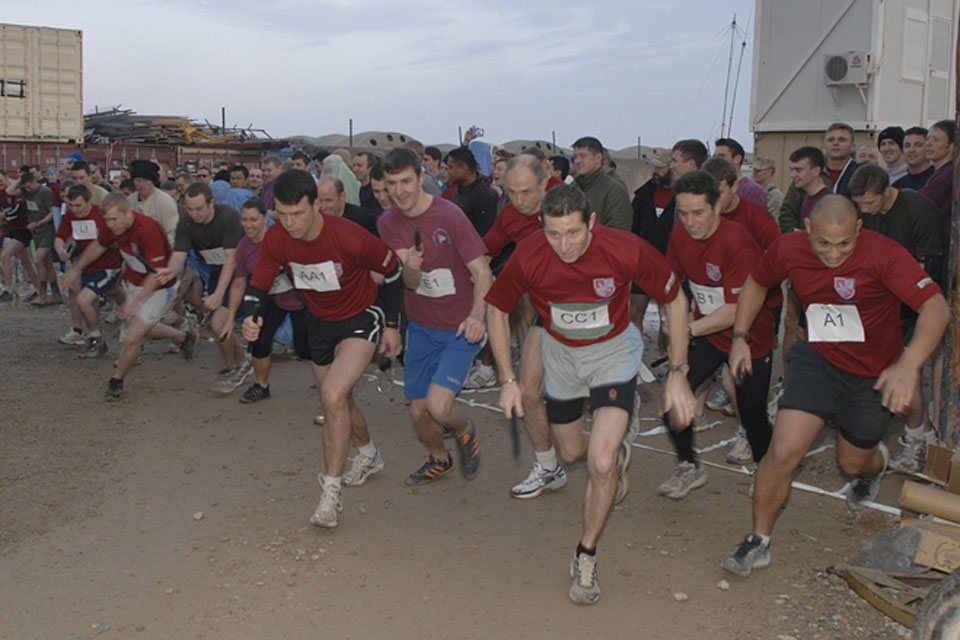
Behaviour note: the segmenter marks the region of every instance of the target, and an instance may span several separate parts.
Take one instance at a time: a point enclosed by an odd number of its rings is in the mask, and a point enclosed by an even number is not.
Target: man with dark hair
[[[430,195],[440,196],[442,192],[437,183],[433,175],[426,171],[426,168],[423,163],[423,158],[425,155],[425,148],[423,144],[416,140],[409,139],[404,143],[402,147],[411,150],[421,161],[421,175],[423,175],[422,187],[424,191]]]
[[[31,171],[21,173],[19,183],[12,183],[8,188],[8,193],[12,195],[20,194],[24,198],[29,221],[25,228],[31,233],[35,251],[33,259],[39,278],[39,286],[38,296],[30,304],[41,306],[50,304],[57,305],[63,303],[57,282],[57,273],[52,260],[53,243],[55,231],[53,220],[53,210],[54,194],[50,188],[40,184]]]
[[[459,147],[452,150],[448,157],[452,182],[457,184],[458,188],[453,202],[462,210],[476,230],[480,236],[488,232],[497,216],[498,195],[479,177],[479,167],[471,151],[464,147]]]
[[[598,599],[596,546],[617,492],[626,493],[631,448],[624,440],[634,403],[636,380],[644,344],[628,313],[629,282],[635,282],[664,305],[670,322],[671,372],[664,387],[663,409],[674,412],[675,424],[689,425],[694,402],[685,378],[687,351],[687,304],[674,271],[655,249],[635,235],[600,225],[584,194],[574,186],[559,186],[548,192],[541,205],[542,232],[523,239],[487,296],[490,337],[500,374],[501,388],[500,403],[507,417],[525,415],[523,399],[511,362],[509,315],[526,291],[544,323],[541,342],[547,414],[562,462],[569,464],[586,456],[588,473],[582,534],[569,570],[573,580],[568,597],[577,604],[594,604]],[[590,397],[594,420],[589,438],[584,438],[584,401]]]
[[[357,486],[384,468],[383,458],[368,434],[366,420],[353,400],[353,389],[380,343],[380,351],[387,357],[398,354],[401,343],[398,331],[402,282],[401,265],[393,251],[372,234],[357,233],[354,223],[320,213],[316,181],[307,171],[295,169],[279,174],[274,186],[277,223],[268,229],[261,244],[260,254],[245,295],[244,338],[256,342],[263,322],[262,313],[278,273],[283,269],[307,303],[306,322],[313,369],[324,412],[323,432],[325,471],[318,476],[322,487],[322,495],[310,523],[323,528],[338,527],[342,505],[342,485]],[[350,470],[343,473],[350,441],[359,449]],[[378,290],[370,271],[386,276],[378,297]]]
[[[249,168],[249,173],[247,187],[256,194],[256,197],[260,197],[263,184],[263,175],[261,167],[254,167]]]
[[[163,324],[161,320],[171,311],[176,297],[177,283],[176,279],[161,282],[157,274],[166,267],[171,255],[170,247],[163,229],[155,220],[133,210],[129,201],[123,194],[114,193],[107,196],[103,201],[102,216],[109,234],[99,234],[95,242],[91,242],[64,277],[64,286],[69,290],[86,267],[94,263],[111,247],[116,247],[127,266],[127,280],[126,301],[119,314],[127,325],[126,337],[113,375],[110,379],[104,397],[107,402],[121,400],[123,393],[125,375],[138,359],[142,340],[146,337],[171,339],[178,343],[185,358],[190,360],[195,353],[196,337],[190,324],[185,332]]]
[[[92,177],[91,168],[87,162],[81,160],[73,163],[70,170],[72,178],[75,184],[79,184],[85,186],[90,190],[93,204],[99,207],[105,197],[108,193],[103,187],[98,185],[93,182]]]
[[[376,161],[375,157],[370,152],[359,152],[353,157],[352,164],[352,169],[356,177],[360,184],[359,194],[360,206],[378,216],[383,210],[378,200],[375,196],[371,184],[371,180],[370,171]]]
[[[246,166],[240,164],[232,166],[229,171],[230,173],[230,178],[229,182],[231,188],[240,189],[247,189],[248,185],[249,171]]]
[[[454,463],[443,442],[442,424],[455,431],[462,475],[470,481],[477,475],[480,457],[480,445],[475,424],[459,410],[456,400],[474,358],[482,346],[485,335],[485,305],[483,299],[493,278],[485,256],[486,249],[475,228],[459,208],[443,199],[426,193],[421,186],[421,160],[411,149],[399,148],[388,153],[383,161],[386,185],[395,206],[380,216],[378,226],[384,240],[402,259],[405,290],[405,309],[408,319],[407,348],[404,361],[405,391],[416,430],[428,452],[427,460],[405,480],[409,486],[430,483],[453,470]]]
[[[564,156],[560,155],[550,156],[549,161],[551,165],[553,177],[554,177],[566,183],[570,173],[570,161]]]
[[[197,179],[209,185],[212,181],[213,177],[213,174],[211,169],[205,166],[199,166],[196,172]]]
[[[436,146],[426,146],[422,155],[422,159],[423,165],[429,175],[433,177],[441,191],[447,186],[441,181],[439,176],[442,157],[441,151]]]
[[[229,315],[229,301],[227,297],[236,267],[236,246],[243,234],[238,213],[232,207],[215,203],[211,188],[201,181],[189,186],[185,195],[186,213],[177,226],[172,256],[165,268],[158,270],[157,277],[161,284],[177,280],[183,273],[189,251],[195,252],[210,269],[201,306],[204,312],[212,314],[210,324],[218,340],[225,367],[218,373],[215,391],[226,394],[242,384],[252,371],[252,365],[246,361],[243,347],[231,331],[234,319]]]
[[[273,211],[275,207],[273,195],[273,187],[275,179],[279,176],[282,170],[282,162],[280,158],[276,156],[268,156],[262,161],[261,166],[264,181],[263,186],[263,200],[268,212]]]
[[[935,170],[926,155],[926,143],[928,131],[925,127],[916,126],[910,128],[905,131],[903,146],[904,151],[903,155],[908,169],[907,173],[894,182],[892,186],[898,189],[908,189],[921,190]]]
[[[120,280],[122,263],[118,251],[110,247],[96,260],[83,269],[79,286],[70,287],[67,292],[73,326],[59,341],[63,344],[87,347],[78,356],[84,358],[95,358],[104,355],[109,348],[101,334],[99,316],[99,297],[114,293]],[[53,247],[63,263],[69,264],[74,257],[79,257],[89,245],[110,234],[102,218],[99,207],[93,203],[90,191],[85,185],[75,184],[68,189],[63,200],[68,207],[57,229]],[[89,332],[85,336],[82,327],[85,320]],[[123,305],[122,291],[118,297],[118,304]]]
[[[855,149],[855,133],[851,126],[841,122],[835,122],[828,127],[824,142],[825,162],[824,169],[829,176],[831,181],[833,193],[849,197],[847,185],[853,174],[858,166],[853,157]],[[807,217],[802,215],[801,219]]]
[[[869,164],[858,168],[849,184],[851,198],[859,207],[863,228],[878,232],[896,241],[910,252],[914,259],[938,282],[942,281],[943,259],[945,244],[941,234],[941,216],[936,206],[929,198],[911,189],[899,190],[890,186],[887,171]],[[923,388],[919,385],[905,423],[904,449],[892,463],[894,469],[915,473],[923,470],[928,442],[937,440],[929,424],[925,433],[927,403],[923,401]],[[917,313],[907,305],[901,304],[900,323],[904,344],[909,344],[917,322]]]
[[[239,212],[245,202],[251,198],[256,197],[256,193],[248,187],[249,174],[249,170],[245,165],[238,164],[231,167],[229,171],[229,188],[224,203],[236,212]]]
[[[806,220],[816,202],[831,193],[830,188],[825,184],[822,176],[824,169],[824,155],[818,148],[810,146],[804,146],[793,151],[789,156],[791,180],[805,195],[800,212],[800,222]]]
[[[720,138],[715,141],[715,148],[714,157],[721,157],[731,162],[736,169],[737,178],[736,191],[738,196],[766,207],[766,193],[761,186],[751,179],[742,175],[742,165],[746,153],[742,145],[732,138]]]
[[[928,133],[926,144],[926,152],[927,158],[934,168],[934,172],[920,192],[928,196],[939,208],[942,214],[944,237],[949,237],[949,232],[951,216],[955,139],[955,122],[951,120],[941,120],[932,125]]]
[[[40,286],[37,270],[28,249],[32,239],[32,233],[27,227],[29,223],[26,198],[15,188],[15,183],[9,180],[7,170],[0,168],[0,210],[3,234],[2,247],[0,254],[0,267],[2,265],[4,289],[0,297],[0,302],[13,302],[17,294],[14,288],[14,259],[18,257],[34,286],[34,291],[24,300],[28,301],[38,298]]]
[[[577,168],[576,183],[584,192],[592,210],[597,213],[597,220],[604,226],[628,231],[632,228],[633,213],[626,189],[619,183],[608,175],[603,168],[604,148],[597,138],[588,136],[577,139],[573,145],[574,157]]]
[[[346,193],[342,182],[337,176],[326,176],[319,179],[317,183],[319,209],[322,214],[342,217],[362,227],[374,235],[379,236],[377,228],[377,216],[368,210],[346,202]]]
[[[386,186],[382,163],[378,161],[370,168],[370,177],[371,191],[380,207],[381,212],[395,206]]]
[[[761,249],[743,226],[733,222],[722,214],[723,209],[730,207],[731,196],[737,199],[737,207],[745,207],[740,219],[751,217],[745,210],[753,206],[753,216],[770,222],[777,237],[776,226],[762,206],[740,197],[733,189],[737,179],[734,164],[722,158],[716,157],[704,163],[704,169],[687,173],[675,183],[676,211],[681,223],[672,231],[667,257],[681,278],[687,279],[694,302],[694,320],[687,326],[690,339],[688,382],[693,391],[706,390],[713,375],[727,360],[734,334],[732,329],[737,300],[742,286],[761,255]],[[737,385],[734,397],[747,444],[743,448],[750,456],[737,462],[759,462],[768,448],[771,432],[766,409],[772,364],[770,355],[776,341],[774,320],[769,305],[765,305],[751,327],[750,352],[752,371]],[[708,475],[695,454],[693,426],[675,424],[668,413],[665,420],[679,460],[676,471],[657,489],[662,496],[678,500],[685,498],[692,490],[706,485]],[[719,184],[711,173],[720,173],[723,179]]]
[[[310,156],[302,150],[296,150],[291,155],[290,160],[294,169],[305,171],[309,172],[311,163]],[[322,164],[322,156],[320,161]],[[317,166],[321,166],[319,162]]]
[[[851,200],[831,194],[820,200],[804,223],[806,232],[784,234],[766,251],[744,285],[737,304],[729,363],[733,370],[752,373],[751,326],[763,308],[767,289],[790,277],[807,319],[806,340],[797,343],[789,353],[789,362],[772,441],[755,474],[752,531],[722,562],[723,569],[745,577],[771,563],[770,538],[777,515],[787,500],[795,470],[828,421],[837,428],[836,447],[838,465],[853,479],[844,489],[849,507],[856,510],[876,498],[889,457],[883,442],[893,414],[908,411],[924,364],[940,341],[951,316],[939,287],[904,248],[891,239],[861,228]],[[913,338],[904,350],[898,323],[902,301],[920,312]]]
[[[133,210],[143,214],[157,221],[164,230],[170,244],[173,244],[175,234],[180,218],[176,202],[166,193],[158,189],[160,183],[159,176],[159,166],[149,160],[135,160],[129,164],[130,173],[137,193],[130,195],[128,199]]]
[[[905,131],[899,126],[888,126],[877,135],[877,146],[884,161],[884,169],[888,172],[891,184],[907,174],[908,168],[904,154]]]

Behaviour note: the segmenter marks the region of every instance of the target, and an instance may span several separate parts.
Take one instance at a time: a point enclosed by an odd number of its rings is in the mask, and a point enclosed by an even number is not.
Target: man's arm
[[[671,369],[664,387],[663,404],[663,413],[674,411],[673,424],[681,429],[689,426],[694,415],[695,401],[685,374],[679,367],[687,364],[689,340],[687,326],[688,303],[686,296],[679,290],[674,300],[665,305],[669,329],[669,341],[668,352]]]
[[[689,323],[689,328],[691,336],[700,336],[713,334],[727,329],[733,326],[737,304],[735,303],[726,303],[709,314]]]
[[[83,252],[79,258],[67,272],[64,277],[64,287],[68,288],[84,269],[98,259],[108,249],[97,242],[91,242]]]
[[[805,196],[804,192],[791,183],[780,207],[779,224],[782,233],[788,233],[800,228],[800,216],[803,200]]]
[[[486,307],[485,298],[493,282],[493,277],[486,258],[482,255],[468,262],[466,266],[470,273],[474,284],[473,295],[473,304],[469,315],[459,326],[457,336],[465,334],[469,342],[475,343],[482,339],[485,331]]]
[[[768,289],[756,282],[751,275],[747,279],[742,288],[738,299],[733,327],[733,338],[729,355],[729,366],[736,377],[742,370],[748,373],[752,373],[752,357],[746,337],[749,335],[749,330],[765,302]]]
[[[179,277],[183,270],[188,253],[185,251],[174,251],[165,268],[157,270],[157,275],[162,285]]]
[[[218,308],[223,297],[231,283],[236,269],[236,248],[225,249],[225,258],[224,263],[221,268],[216,288],[211,296],[216,297]]]
[[[413,247],[406,249],[396,249],[395,252],[402,263],[402,279],[405,287],[414,290],[419,287],[422,275],[423,253],[422,249],[418,251]]]

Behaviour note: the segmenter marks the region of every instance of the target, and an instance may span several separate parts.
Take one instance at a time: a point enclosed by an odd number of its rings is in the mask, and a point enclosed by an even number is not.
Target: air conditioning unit
[[[823,75],[824,83],[829,86],[844,85],[867,85],[871,57],[868,52],[856,51],[849,51],[842,53],[825,54],[823,60]]]

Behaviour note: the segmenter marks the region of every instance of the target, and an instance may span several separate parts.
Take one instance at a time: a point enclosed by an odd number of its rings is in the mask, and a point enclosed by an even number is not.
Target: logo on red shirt
[[[852,299],[856,295],[855,286],[855,278],[834,277],[834,287],[837,292],[843,299],[848,300]]]
[[[334,265],[335,272],[338,278],[341,278],[343,275],[343,268],[341,263],[339,262],[335,262]]]
[[[433,231],[433,240],[436,245],[449,244],[451,243],[450,237],[447,231],[441,228],[439,228]]]
[[[593,279],[593,287],[596,294],[602,298],[608,298],[612,296],[616,290],[614,278],[611,277],[607,278],[597,278]]]
[[[720,266],[707,262],[706,265],[706,274],[711,282],[718,282],[722,279],[722,275],[721,271]]]

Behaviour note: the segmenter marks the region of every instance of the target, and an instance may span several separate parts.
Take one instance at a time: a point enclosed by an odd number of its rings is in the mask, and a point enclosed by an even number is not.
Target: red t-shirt
[[[550,191],[554,187],[563,185],[567,184],[563,180],[555,176],[549,176],[546,186],[546,191]]]
[[[517,242],[536,232],[542,232],[542,224],[539,212],[529,215],[522,214],[511,204],[507,204],[501,211],[490,230],[483,237],[483,241],[486,247],[488,256],[495,257],[501,253],[506,245],[512,242]]]
[[[812,210],[817,202],[824,197],[833,194],[829,187],[824,186],[820,191],[813,195],[807,195],[805,196],[801,206],[801,223],[809,217]]]
[[[731,211],[722,215],[727,219],[740,224],[747,230],[758,246],[762,255],[781,234],[779,225],[771,215],[766,207],[746,198],[740,197],[738,206]],[[781,306],[783,302],[783,295],[781,287],[773,287],[768,292],[766,303],[771,309]]]
[[[901,301],[917,311],[928,299],[942,291],[901,244],[878,233],[862,229],[852,255],[836,269],[826,268],[813,251],[809,234],[804,231],[786,234],[773,243],[752,272],[753,279],[764,287],[774,286],[789,277],[802,303],[807,320],[806,341],[834,366],[843,371],[872,379],[897,360],[903,350],[900,323]]]
[[[653,198],[654,206],[657,212],[658,217],[674,198],[675,194],[674,190],[669,187],[656,186],[654,190],[654,194]]]
[[[833,185],[836,185],[841,176],[846,165],[842,168],[836,170],[825,167],[824,169],[830,177]]]
[[[442,193],[441,197],[451,202],[453,202],[456,196],[458,189],[458,183],[453,183],[445,188]]]
[[[726,304],[736,304],[743,285],[760,257],[760,250],[750,234],[740,225],[721,217],[720,224],[714,234],[702,241],[692,239],[684,226],[680,225],[672,230],[666,256],[680,276],[688,281],[694,301],[694,320],[708,315]],[[753,359],[765,356],[773,349],[775,342],[775,332],[772,313],[769,306],[764,306],[750,329],[750,348]],[[723,352],[730,353],[733,326],[706,336],[708,341]]]
[[[474,292],[471,274],[466,264],[485,255],[488,250],[472,224],[460,208],[444,199],[433,197],[430,205],[425,212],[415,217],[408,217],[395,207],[383,213],[378,220],[378,228],[383,239],[393,250],[406,249],[414,246],[416,229],[420,230],[424,258],[421,282],[417,289],[405,289],[405,308],[408,318],[426,327],[445,330],[456,330],[472,310]]]
[[[318,236],[309,242],[292,238],[278,223],[268,229],[261,244],[259,257],[250,281],[254,287],[267,291],[271,289],[280,270],[286,269],[294,287],[301,292],[311,313],[327,322],[337,322],[352,318],[375,303],[377,296],[377,286],[368,272],[373,271],[386,275],[395,269],[397,256],[378,238],[355,223],[340,217],[321,214],[324,224]]]
[[[7,194],[4,190],[0,190],[0,209],[3,213],[3,225],[6,232],[26,229],[29,222],[26,200],[23,196],[19,195],[15,196]]]
[[[668,303],[675,299],[681,282],[667,261],[651,244],[629,232],[594,225],[589,246],[576,262],[569,264],[562,261],[547,241],[545,234],[534,234],[517,244],[517,248],[486,297],[486,301],[507,314],[512,311],[523,294],[528,291],[534,307],[543,319],[544,328],[559,341],[571,347],[579,347],[604,341],[622,333],[630,323],[629,311],[630,281],[635,283],[660,303]]]
[[[78,218],[68,209],[64,214],[56,232],[56,237],[68,244],[72,237],[77,249],[75,256],[80,256],[90,243],[96,241],[101,237],[112,235],[103,221],[99,207],[91,204],[91,210],[85,218]],[[122,265],[120,256],[114,248],[108,248],[100,257],[82,271],[86,274],[94,274],[101,271],[119,269]]]
[[[155,271],[166,267],[171,256],[171,249],[165,233],[161,225],[151,218],[134,211],[134,222],[126,231],[119,235],[115,235],[104,226],[105,233],[99,233],[97,242],[107,248],[114,247],[118,250],[122,259],[127,265],[127,279],[133,286],[142,286],[149,273],[145,263]],[[158,289],[168,288],[176,284],[177,280],[172,280],[163,285],[158,285]]]

